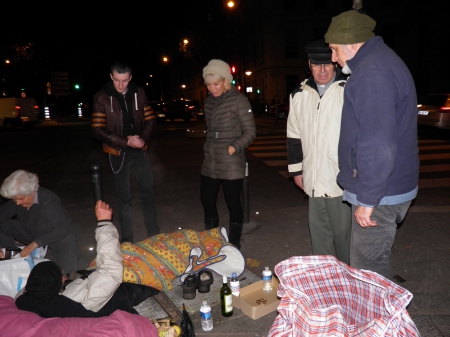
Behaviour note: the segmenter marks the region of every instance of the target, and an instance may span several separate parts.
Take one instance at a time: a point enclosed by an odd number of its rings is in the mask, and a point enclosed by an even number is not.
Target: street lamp
[[[243,0],[238,1],[240,2],[230,0],[226,2],[227,7],[233,10],[234,10],[235,6],[239,12],[240,28],[240,36],[241,64],[240,69],[241,67],[241,71],[240,73],[241,77],[240,81],[243,85],[244,90],[244,94],[247,95],[247,90],[246,79],[245,75],[244,70],[246,67],[246,61],[245,54],[246,56],[245,47],[244,27],[243,14]]]

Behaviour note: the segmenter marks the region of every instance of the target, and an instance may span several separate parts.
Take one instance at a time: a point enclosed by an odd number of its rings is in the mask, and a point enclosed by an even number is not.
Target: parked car
[[[164,116],[163,109],[163,105],[161,102],[157,101],[150,101],[148,102],[152,109],[153,109],[158,121],[162,121],[162,119]]]
[[[172,121],[182,118],[185,122],[189,122],[191,118],[196,118],[201,121],[204,117],[203,106],[197,100],[183,99],[177,99],[164,103],[161,114],[159,118],[164,120],[169,119]]]
[[[32,128],[39,120],[39,107],[37,104],[35,99],[24,96],[21,97],[0,98],[0,126],[7,128],[13,129],[17,126],[24,126],[28,128]]]
[[[428,94],[418,99],[418,125],[434,126],[441,128],[450,128],[450,94]]]

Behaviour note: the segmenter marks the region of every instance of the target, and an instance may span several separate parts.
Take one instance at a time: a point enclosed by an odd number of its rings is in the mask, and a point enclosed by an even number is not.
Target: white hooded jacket
[[[321,98],[316,90],[307,84],[308,80],[303,81],[297,91],[290,95],[290,110],[287,123],[287,138],[288,168],[290,176],[303,175],[303,184],[305,193],[311,197],[338,197],[342,195],[343,191],[336,182],[336,177],[339,171],[338,160],[338,147],[344,91],[345,80],[336,79],[328,88]]]

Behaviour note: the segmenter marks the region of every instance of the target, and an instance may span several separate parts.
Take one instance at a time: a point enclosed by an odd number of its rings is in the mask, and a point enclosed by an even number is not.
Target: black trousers
[[[224,194],[230,217],[229,221],[233,223],[243,223],[243,213],[241,199],[241,194],[243,179],[230,180],[222,179],[215,179],[201,175],[201,200],[204,210],[205,218],[214,218],[218,217],[217,202],[218,193],[221,185],[222,184]]]

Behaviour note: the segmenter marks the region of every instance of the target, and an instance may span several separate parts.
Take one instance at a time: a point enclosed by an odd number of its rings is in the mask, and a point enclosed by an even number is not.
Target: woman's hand
[[[233,146],[229,146],[228,148],[228,152],[230,156],[234,154],[236,151],[234,147]]]
[[[20,254],[20,257],[28,257],[34,249],[38,248],[38,246],[36,242],[34,240],[33,242],[23,248]]]

